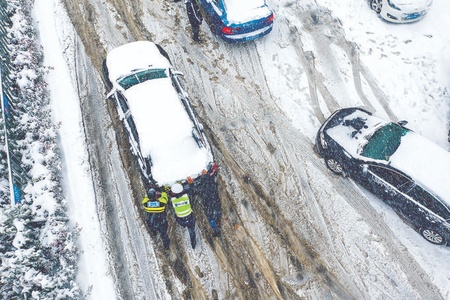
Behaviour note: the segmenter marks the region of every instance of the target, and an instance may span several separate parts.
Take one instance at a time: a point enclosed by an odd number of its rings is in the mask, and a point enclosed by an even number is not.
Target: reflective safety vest
[[[184,194],[178,198],[174,197],[171,200],[177,217],[182,218],[187,216],[191,214],[193,212],[192,211],[189,198],[187,194]]]
[[[144,210],[147,212],[152,213],[161,213],[165,211],[165,207],[168,201],[168,196],[166,192],[162,192],[160,197],[156,201],[152,201],[147,197],[145,197],[142,201],[142,205],[144,206]]]

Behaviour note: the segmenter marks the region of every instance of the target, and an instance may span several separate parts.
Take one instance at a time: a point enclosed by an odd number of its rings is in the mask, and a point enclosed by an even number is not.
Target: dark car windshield
[[[168,76],[166,70],[167,69],[162,68],[160,69],[149,69],[142,71],[137,72],[131,75],[127,76],[123,78],[118,82],[120,86],[126,90],[127,89],[139,83],[149,80],[161,78],[167,78]]]
[[[367,143],[364,147],[361,155],[370,158],[388,161],[391,155],[397,150],[400,145],[401,141],[401,137],[406,135],[409,130],[402,127],[398,125],[393,123],[389,123],[376,131],[369,139]]]

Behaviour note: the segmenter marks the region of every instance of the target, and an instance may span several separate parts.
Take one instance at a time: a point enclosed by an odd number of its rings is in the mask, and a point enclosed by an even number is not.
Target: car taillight
[[[226,34],[230,35],[228,34],[233,34],[238,32],[242,29],[239,27],[230,27],[224,26],[222,29],[222,33]]]
[[[216,163],[214,163],[210,168],[209,172],[210,170],[210,175],[215,175],[213,174],[217,171],[218,167]]]
[[[273,13],[263,22],[268,25],[272,23],[273,23],[274,18],[274,14]]]

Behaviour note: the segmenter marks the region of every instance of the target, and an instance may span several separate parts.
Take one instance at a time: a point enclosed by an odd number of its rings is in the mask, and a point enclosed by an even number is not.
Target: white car
[[[409,23],[417,21],[423,18],[428,12],[432,4],[433,0],[369,0],[370,6],[374,11],[378,13],[381,17],[387,21],[395,23]]]
[[[129,138],[132,151],[137,160],[146,188],[168,186],[178,182],[182,183],[198,181],[202,175],[210,174],[216,170],[211,149],[204,132],[190,104],[187,93],[183,89],[179,80],[183,74],[174,70],[166,53],[160,46],[148,41],[137,41],[117,47],[108,53],[103,66],[104,77],[111,88],[108,98],[112,98],[115,103],[119,117],[122,121]]]

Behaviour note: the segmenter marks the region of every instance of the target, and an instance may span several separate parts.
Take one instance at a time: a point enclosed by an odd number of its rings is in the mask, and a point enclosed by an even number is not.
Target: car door
[[[381,166],[369,166],[367,171],[371,187],[376,195],[379,196],[388,204],[406,221],[410,223],[414,223],[414,217],[418,207],[411,197],[408,197],[406,193],[412,189],[415,185],[413,180],[405,175],[388,168]]]
[[[448,223],[446,220],[450,219],[450,212],[448,208],[438,199],[433,195],[419,185],[415,185],[411,190],[407,192],[407,195],[411,197],[415,205],[415,213],[411,217],[412,221],[420,228],[431,228],[438,229],[442,227],[448,227]]]
[[[396,211],[404,216],[408,216],[414,212],[414,205],[409,197],[404,194],[414,186],[414,182],[408,177],[391,169],[381,166],[375,165],[371,165],[367,167],[367,173],[369,189],[371,189],[373,193],[381,198],[392,207]]]
[[[119,116],[123,123],[125,127],[129,137],[130,142],[132,147],[136,149],[139,149],[138,144],[139,146],[139,137],[137,131],[136,126],[134,122],[125,97],[119,92],[116,92],[117,108],[119,112]],[[133,153],[136,154],[138,153]]]
[[[123,120],[129,112],[129,110],[127,102],[125,98],[120,92],[116,91],[114,95],[114,97],[116,101],[116,108],[117,108],[120,120]]]
[[[125,97],[118,91],[115,94],[116,103],[119,116],[122,121],[125,130],[128,136],[128,138],[131,148],[131,150],[137,161],[139,169],[141,173],[145,178],[149,178],[151,174],[150,164],[151,162],[151,158],[144,159],[141,153],[140,148],[138,131],[134,122],[133,117],[129,109],[128,103]]]

